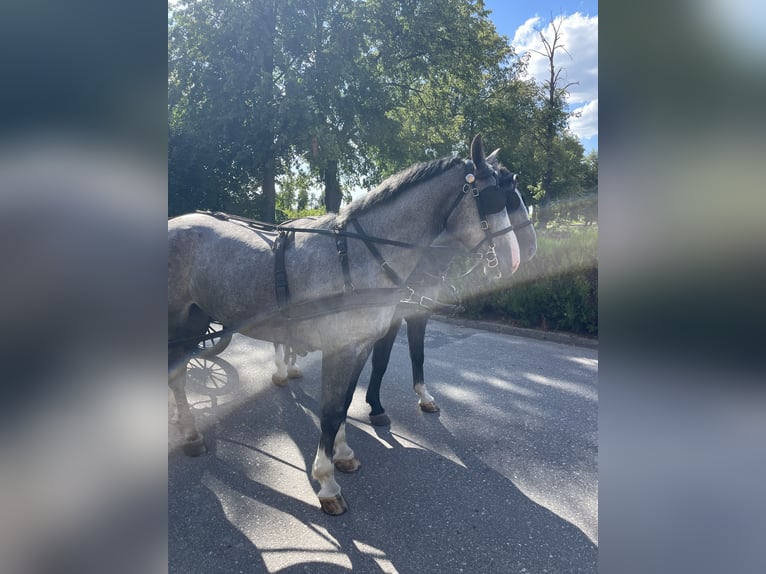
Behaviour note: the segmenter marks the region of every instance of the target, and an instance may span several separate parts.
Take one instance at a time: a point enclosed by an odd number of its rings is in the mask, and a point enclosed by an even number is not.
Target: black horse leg
[[[380,388],[383,377],[386,371],[393,345],[401,325],[402,319],[400,316],[395,316],[392,321],[388,331],[384,336],[375,343],[372,354],[372,372],[366,395],[366,402],[370,405],[371,409],[369,417],[372,424],[378,426],[386,426],[390,425],[390,420],[383,407],[380,401]]]
[[[321,435],[312,469],[312,477],[321,483],[318,495],[322,509],[327,513],[333,515],[341,514],[347,510],[347,505],[341,494],[340,487],[334,478],[334,468],[347,472],[353,472],[359,468],[359,462],[346,442],[345,419],[362,369],[370,353],[370,345],[361,347],[355,346],[323,353],[322,364],[321,412],[320,417]]]
[[[423,312],[423,314],[417,314],[407,317],[407,331],[413,377],[413,388],[418,395],[420,408],[425,412],[439,412],[439,408],[435,403],[435,399],[427,392],[424,380],[424,342],[427,323],[430,315]]]

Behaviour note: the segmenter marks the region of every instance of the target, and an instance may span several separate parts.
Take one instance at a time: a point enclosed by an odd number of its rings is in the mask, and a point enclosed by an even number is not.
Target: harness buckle
[[[434,299],[426,296],[421,296],[420,300],[419,305],[426,308],[430,308],[425,304],[425,301],[428,301],[432,303],[434,302]]]
[[[494,268],[498,266],[499,262],[496,254],[495,247],[494,243],[491,243],[488,250],[486,254],[486,266],[489,268]]]
[[[474,198],[478,197],[480,193],[477,187],[473,187],[472,190],[472,194]]]
[[[479,223],[481,223],[481,229],[486,231],[487,230],[489,229],[489,225],[487,221],[485,220],[483,220]]]

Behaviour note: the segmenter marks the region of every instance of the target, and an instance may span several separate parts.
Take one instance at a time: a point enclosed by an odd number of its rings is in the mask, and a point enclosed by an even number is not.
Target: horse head
[[[486,275],[491,279],[499,279],[504,276],[508,277],[516,271],[522,259],[518,240],[512,226],[507,209],[507,191],[500,186],[499,166],[496,156],[488,159],[485,155],[481,136],[477,135],[473,140],[471,146],[471,160],[465,162],[465,183],[463,187],[463,194],[455,203],[445,226],[445,231],[459,241],[481,260]]]
[[[495,169],[499,176],[499,185],[506,195],[506,210],[515,235],[519,243],[521,262],[528,262],[533,258],[537,250],[536,232],[529,217],[529,213],[525,205],[521,194],[518,188],[518,176],[500,164],[498,157],[500,147],[486,157],[486,162]]]

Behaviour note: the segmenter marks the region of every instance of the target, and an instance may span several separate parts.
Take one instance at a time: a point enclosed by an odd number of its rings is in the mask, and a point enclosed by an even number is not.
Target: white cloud
[[[597,135],[598,63],[598,16],[587,16],[578,12],[561,18],[561,43],[566,51],[556,52],[555,67],[563,69],[561,77],[565,83],[579,82],[569,87],[569,104],[572,109],[582,111],[582,118],[572,118],[570,125],[573,132],[583,139]],[[538,31],[542,31],[547,39],[552,40],[553,36],[552,26],[549,22],[543,29],[543,21],[539,16],[528,20],[516,30],[512,43],[518,55],[529,53],[528,75],[541,83],[550,77],[548,59],[531,50],[543,51],[543,46]]]
[[[572,111],[573,114],[569,121],[570,131],[576,135],[579,139],[584,140],[588,139],[594,136],[598,135],[598,99],[595,99],[582,106],[577,108]],[[579,115],[579,117],[574,116]]]

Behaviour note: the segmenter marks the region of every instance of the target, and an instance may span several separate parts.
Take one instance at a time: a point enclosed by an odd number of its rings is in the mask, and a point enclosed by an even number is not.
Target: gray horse
[[[405,283],[421,296],[426,296],[424,305],[414,301],[400,304],[387,332],[373,347],[371,376],[367,389],[366,400],[370,407],[369,419],[372,424],[378,426],[387,426],[392,423],[381,403],[380,394],[381,383],[389,362],[391,352],[403,320],[407,322],[407,335],[412,371],[412,387],[418,398],[418,405],[424,412],[435,413],[440,410],[426,386],[424,376],[424,346],[427,323],[434,310],[449,313],[457,311],[457,306],[442,303],[456,298],[455,288],[446,279],[447,271],[456,255],[454,251],[446,250],[427,254],[418,263],[415,270]],[[537,252],[536,232],[517,186],[517,176],[498,164],[497,149],[485,159],[496,170],[499,188],[506,194],[506,209],[519,244],[521,263],[529,262]],[[275,344],[275,371],[271,380],[278,386],[286,385],[288,379],[301,377],[302,373],[296,363],[296,353],[285,345]],[[438,237],[434,244],[441,242]]]
[[[273,237],[233,220],[223,220],[207,214],[188,214],[169,220],[168,285],[169,355],[169,383],[178,409],[178,424],[185,441],[184,452],[197,456],[205,451],[202,435],[197,431],[185,394],[186,364],[199,339],[203,337],[212,318],[252,338],[287,344],[301,351],[322,350],[320,413],[321,434],[311,473],[321,486],[318,495],[322,509],[330,515],[342,514],[348,508],[334,476],[334,467],[344,472],[355,472],[360,465],[346,441],[345,418],[357,381],[374,344],[388,330],[398,302],[408,291],[391,279],[391,269],[400,277],[409,277],[423,253],[438,236],[471,252],[479,253],[491,279],[513,274],[520,262],[519,245],[511,226],[495,171],[487,162],[479,135],[472,141],[470,162],[453,157],[417,165],[388,178],[374,190],[336,215],[330,214],[308,223],[305,231],[280,233],[283,250],[275,249]],[[381,264],[368,245],[372,242],[385,264]]]

